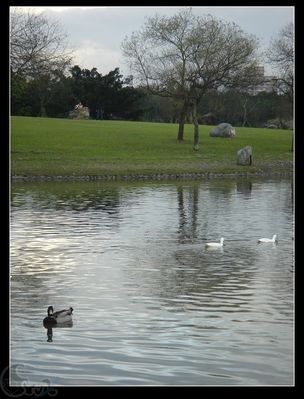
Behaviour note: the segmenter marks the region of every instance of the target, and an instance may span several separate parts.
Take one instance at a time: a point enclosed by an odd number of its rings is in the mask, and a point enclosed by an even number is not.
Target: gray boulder
[[[237,164],[240,165],[252,165],[252,148],[251,146],[247,146],[237,151]]]
[[[235,133],[235,129],[231,124],[227,123],[221,123],[215,127],[210,131],[209,135],[212,137],[226,137],[230,138],[235,136],[236,132]]]

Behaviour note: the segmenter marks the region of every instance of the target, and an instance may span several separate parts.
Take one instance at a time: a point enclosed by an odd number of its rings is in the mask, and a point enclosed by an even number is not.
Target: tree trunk
[[[192,107],[192,116],[194,128],[194,141],[193,150],[198,151],[199,149],[199,125],[197,115],[197,106],[196,101],[194,101]]]
[[[177,140],[179,141],[183,141],[184,131],[184,121],[181,121],[181,118],[179,121],[179,126]]]
[[[44,95],[41,95],[40,98],[40,115],[41,117],[45,117],[47,116],[45,104],[45,99]]]
[[[246,96],[242,105],[243,109],[243,118],[242,127],[245,127],[247,124],[247,99]]]
[[[292,133],[291,148],[291,152],[293,152],[294,148],[294,132],[292,129]]]
[[[43,117],[47,117],[46,109],[44,104],[42,101],[40,104],[40,116]]]
[[[179,126],[177,140],[179,141],[183,141],[184,137],[184,127],[186,115],[187,107],[185,103],[184,103],[181,109],[179,117]]]

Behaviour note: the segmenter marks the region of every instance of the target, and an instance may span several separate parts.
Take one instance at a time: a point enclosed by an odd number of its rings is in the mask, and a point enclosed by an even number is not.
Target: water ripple
[[[13,384],[39,384],[46,378],[56,385],[287,385],[293,383],[293,300],[294,290],[292,226],[292,201],[290,181],[280,180],[240,184],[232,181],[129,185],[98,183],[15,184],[12,188],[11,231],[11,361],[17,367],[11,377]],[[73,328],[52,328],[52,342],[47,342],[49,332],[41,324],[50,303],[57,309],[68,306],[74,307]],[[257,245],[257,237],[278,233],[279,245]],[[218,240],[223,235],[226,239],[221,251],[207,251],[204,244],[208,240]]]

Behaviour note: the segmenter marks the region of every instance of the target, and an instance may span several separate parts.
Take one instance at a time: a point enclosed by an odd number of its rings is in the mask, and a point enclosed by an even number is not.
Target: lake
[[[10,381],[12,385],[94,386],[163,385],[179,386],[278,385],[294,385],[294,294],[293,183],[291,179],[214,179],[203,181],[114,183],[100,182],[60,182],[12,183],[11,191],[10,256],[10,360],[11,364]],[[55,311],[73,306],[73,327],[58,327],[47,330],[42,323],[49,305],[53,305]],[[209,241],[219,241],[221,237],[225,238],[223,248],[209,249],[204,246]],[[258,244],[257,239],[271,236],[278,235],[278,243]]]

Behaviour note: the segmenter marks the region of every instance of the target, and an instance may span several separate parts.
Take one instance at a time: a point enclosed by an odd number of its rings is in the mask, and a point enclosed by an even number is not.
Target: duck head
[[[49,306],[47,312],[48,316],[52,316],[54,312],[53,307],[54,306]]]
[[[44,318],[43,323],[44,327],[48,328],[49,326],[53,326],[57,324],[56,318],[54,317],[53,316],[53,307],[51,306],[49,306],[47,312],[48,316]]]

